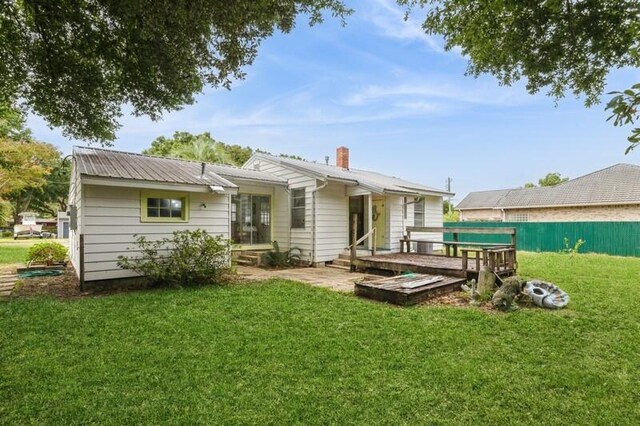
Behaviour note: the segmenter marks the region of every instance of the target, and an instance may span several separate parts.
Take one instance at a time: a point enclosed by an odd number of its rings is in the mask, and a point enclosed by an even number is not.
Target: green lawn
[[[0,241],[0,265],[20,263],[24,263],[26,260],[27,253],[29,249],[30,245],[20,244],[4,244]]]
[[[556,254],[522,254],[519,259],[522,275],[554,281],[573,297],[568,309],[556,312],[527,308],[511,314],[488,313],[474,308],[433,307],[397,308],[291,282],[266,282],[261,284],[184,290],[160,290],[74,300],[32,299],[0,303],[0,414],[2,424],[123,424],[128,423],[289,424],[640,424],[640,259],[585,255],[573,258]]]

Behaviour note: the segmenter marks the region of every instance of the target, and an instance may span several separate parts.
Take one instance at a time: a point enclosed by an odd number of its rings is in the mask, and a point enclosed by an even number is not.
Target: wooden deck
[[[354,262],[355,266],[359,269],[376,272],[390,272],[396,274],[406,272],[410,272],[434,275],[443,275],[463,278],[467,278],[467,274],[462,265],[462,259],[458,258],[433,255],[410,253],[392,253],[390,254],[378,254],[374,256],[365,256],[357,258]],[[475,269],[475,265],[469,265],[469,267]]]
[[[466,282],[466,278],[454,277],[442,277],[443,279],[433,283],[412,288],[404,288],[405,285],[419,284],[433,278],[433,275],[419,274],[409,274],[388,278],[368,280],[355,284],[355,294],[358,296],[395,304],[403,306],[413,305],[422,302],[431,297],[440,294],[459,290],[462,284]]]

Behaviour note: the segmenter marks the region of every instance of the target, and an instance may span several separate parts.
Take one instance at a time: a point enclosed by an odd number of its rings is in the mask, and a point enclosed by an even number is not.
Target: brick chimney
[[[349,149],[345,147],[339,147],[337,148],[336,159],[336,166],[340,167],[344,169],[349,169]]]

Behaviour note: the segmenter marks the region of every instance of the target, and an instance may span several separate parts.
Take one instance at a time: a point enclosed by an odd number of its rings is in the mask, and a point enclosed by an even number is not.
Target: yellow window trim
[[[189,197],[188,193],[175,191],[153,190],[143,190],[141,193],[141,222],[162,223],[185,223],[189,221]],[[149,198],[181,199],[183,201],[182,218],[174,218],[172,217],[166,218],[148,217],[147,213],[148,201]]]

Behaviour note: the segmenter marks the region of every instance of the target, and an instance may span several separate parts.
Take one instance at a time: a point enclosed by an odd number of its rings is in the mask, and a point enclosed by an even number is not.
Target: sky
[[[194,104],[164,115],[162,121],[154,122],[145,117],[123,116],[113,149],[140,153],[158,136],[171,136],[175,131],[208,132],[217,140],[278,153],[296,154],[310,161],[323,162],[326,155],[333,164],[337,146],[349,147],[351,167],[376,171],[443,189],[449,177],[456,204],[469,192],[518,187],[555,171],[572,178],[621,162],[640,164],[640,149],[624,156],[630,128],[614,128],[602,103],[587,110],[582,101],[569,95],[558,103],[544,94],[528,95],[522,81],[511,87],[500,86],[492,76],[470,77],[464,75],[468,61],[457,51],[444,52],[442,39],[426,35],[421,28],[421,13],[414,13],[408,22],[403,21],[404,11],[391,0],[345,0],[355,11],[343,28],[338,20],[328,17],[323,24],[310,27],[303,16],[290,34],[277,33],[262,44],[254,64],[246,68],[246,79],[234,83],[231,90],[206,88]],[[72,146],[86,143],[64,137],[59,129],[50,129],[40,117],[30,115],[28,123],[37,139],[52,143],[68,155]],[[606,91],[625,89],[640,80],[640,69],[614,70],[608,78]]]

